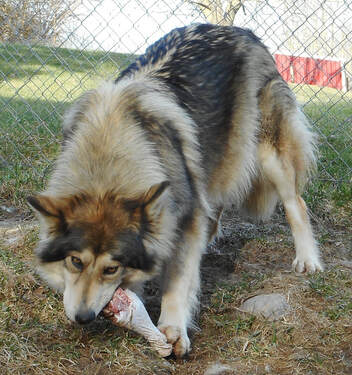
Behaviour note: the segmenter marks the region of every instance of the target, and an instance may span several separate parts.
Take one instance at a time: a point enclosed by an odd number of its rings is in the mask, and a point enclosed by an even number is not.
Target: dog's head
[[[111,299],[117,287],[122,286],[127,287],[151,278],[158,266],[158,257],[156,248],[158,241],[158,229],[166,203],[168,182],[163,182],[152,187],[138,199],[124,199],[111,192],[99,197],[84,193],[64,198],[56,198],[41,194],[27,199],[40,219],[41,228],[40,241],[36,251],[38,262],[38,273],[54,288],[63,292],[65,310],[69,319],[81,323],[87,323],[93,320]]]

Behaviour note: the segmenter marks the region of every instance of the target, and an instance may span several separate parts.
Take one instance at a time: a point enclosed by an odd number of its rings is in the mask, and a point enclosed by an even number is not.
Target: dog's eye
[[[116,273],[119,267],[117,266],[113,267],[106,267],[104,270],[104,274],[107,275],[112,275]]]
[[[83,264],[80,258],[79,258],[75,256],[71,256],[71,261],[74,266],[78,269],[82,269],[83,268]]]

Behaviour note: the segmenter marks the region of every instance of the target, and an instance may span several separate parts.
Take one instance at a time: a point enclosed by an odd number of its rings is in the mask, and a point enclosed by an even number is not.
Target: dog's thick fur
[[[313,136],[292,92],[277,71],[274,61],[266,48],[252,32],[234,27],[223,27],[206,24],[176,29],[152,46],[120,75],[116,82],[108,82],[86,93],[73,105],[64,118],[64,137],[63,148],[46,191],[29,199],[31,206],[37,211],[41,224],[40,242],[36,251],[39,272],[48,283],[63,292],[66,312],[70,319],[83,323],[91,321],[107,303],[118,286],[136,288],[138,284],[161,274],[162,301],[159,327],[173,344],[175,355],[182,356],[190,349],[187,333],[197,301],[199,286],[199,263],[209,240],[217,233],[218,221],[222,207],[235,204],[239,211],[261,219],[269,218],[280,198],[283,203],[295,242],[296,254],[293,266],[297,272],[322,270],[318,250],[314,240],[305,204],[300,193],[315,162]]]

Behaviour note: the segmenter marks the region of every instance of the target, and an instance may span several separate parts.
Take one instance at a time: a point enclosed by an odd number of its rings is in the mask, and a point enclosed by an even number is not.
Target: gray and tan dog
[[[38,215],[41,224],[40,241],[36,251],[39,273],[51,286],[63,292],[66,314],[72,320],[83,324],[92,321],[110,300],[117,287],[137,288],[141,283],[158,275],[162,276],[162,300],[159,327],[173,345],[176,356],[182,356],[191,349],[187,329],[191,324],[199,289],[199,263],[208,242],[217,232],[217,224],[222,208],[235,204],[239,211],[261,219],[269,218],[281,198],[293,233],[296,251],[293,267],[297,272],[323,270],[305,206],[300,193],[315,163],[313,136],[292,92],[277,71],[274,61],[266,48],[252,32],[238,28],[205,24],[175,29],[152,46],[120,75],[116,82],[107,82],[83,95],[66,114],[64,121],[64,143],[46,192],[27,199]]]

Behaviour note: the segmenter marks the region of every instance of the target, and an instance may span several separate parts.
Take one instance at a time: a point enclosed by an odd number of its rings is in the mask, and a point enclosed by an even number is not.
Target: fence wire
[[[337,187],[344,183],[352,183],[352,96],[350,87],[352,75],[352,3],[348,0],[198,0],[67,0],[59,2],[55,0],[0,0],[0,167],[2,183],[1,197],[8,200],[17,189],[28,190],[40,188],[59,149],[60,124],[65,108],[84,91],[93,87],[102,79],[114,78],[148,46],[173,28],[196,22],[211,22],[250,28],[261,38],[275,56],[280,72],[289,81],[320,139],[321,154],[318,178],[322,181],[329,181]]]

